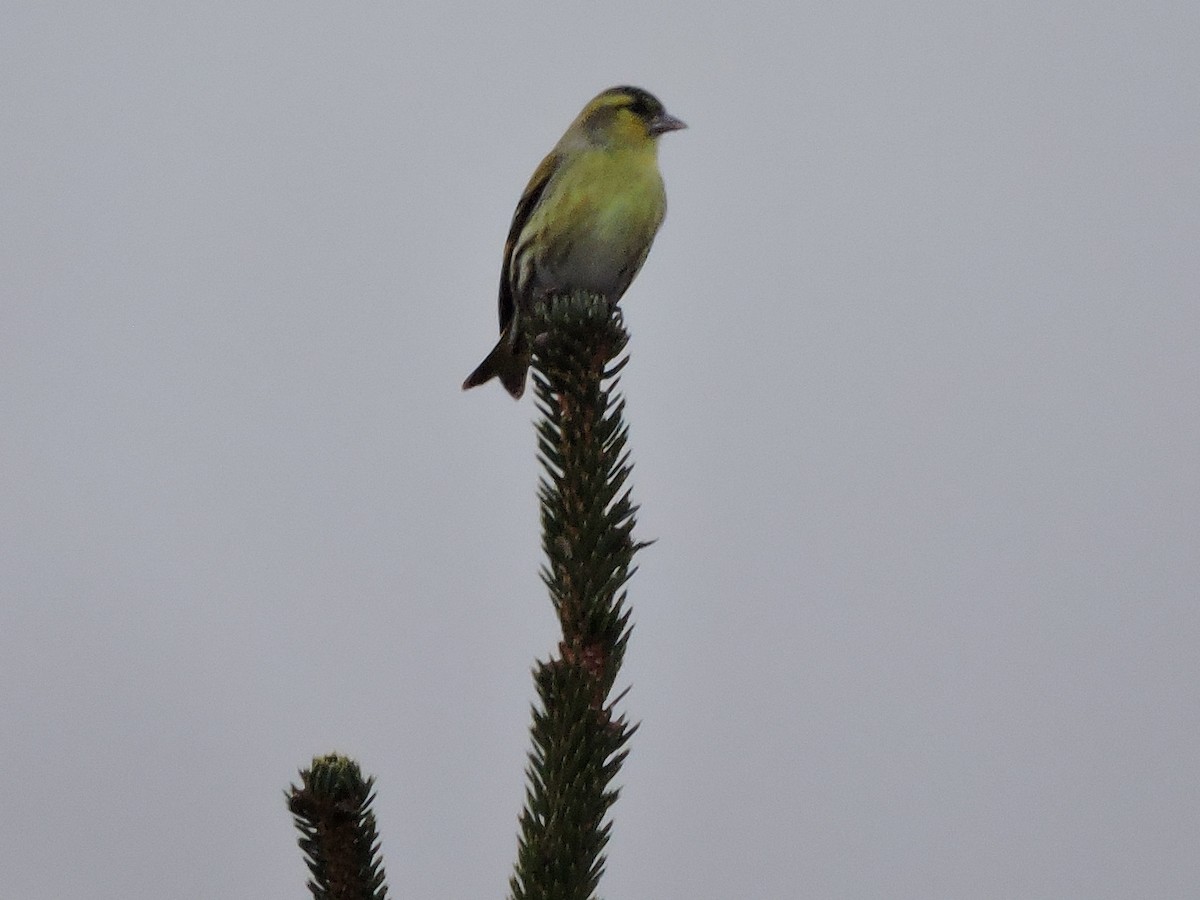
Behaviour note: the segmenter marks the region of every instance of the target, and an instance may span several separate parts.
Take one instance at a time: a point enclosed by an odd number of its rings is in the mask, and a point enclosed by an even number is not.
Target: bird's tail
[[[529,353],[523,348],[524,341],[513,339],[508,330],[501,334],[497,344],[484,360],[467,378],[463,384],[465,390],[481,385],[495,377],[499,378],[505,389],[517,400],[522,396],[525,388],[529,363]]]

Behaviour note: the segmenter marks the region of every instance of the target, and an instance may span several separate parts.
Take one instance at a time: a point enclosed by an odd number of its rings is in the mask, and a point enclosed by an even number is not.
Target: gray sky
[[[661,146],[671,213],[643,274],[625,298],[633,358],[625,379],[645,551],[631,591],[637,626],[622,681],[634,685],[623,709],[642,724],[623,774],[604,895],[611,898],[1186,898],[1200,893],[1200,92],[1200,5],[1190,2],[721,4],[238,3],[6,4],[0,14],[0,274],[0,793],[0,865],[6,897],[300,898],[305,875],[281,792],[313,754],[341,749],[379,778],[378,816],[389,877],[397,897],[503,897],[515,850],[534,659],[553,648],[555,622],[540,582],[531,401],[515,404],[495,385],[463,395],[458,385],[494,341],[496,281],[507,221],[528,175],[585,101],[613,83],[642,84],[692,126]]]

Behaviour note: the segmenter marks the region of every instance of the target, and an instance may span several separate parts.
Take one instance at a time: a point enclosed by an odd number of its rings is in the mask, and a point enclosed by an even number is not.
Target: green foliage
[[[624,587],[633,572],[633,555],[642,546],[632,539],[636,511],[626,485],[631,471],[622,401],[614,392],[624,360],[613,363],[628,341],[619,311],[601,297],[574,294],[537,307],[530,320],[537,405],[542,417],[537,426],[539,460],[543,469],[539,490],[546,564],[541,572],[563,629],[558,658],[539,663],[534,672],[539,704],[534,707],[526,808],[522,813],[518,860],[510,886],[514,900],[587,900],[593,896],[604,868],[604,850],[612,827],[604,819],[619,791],[609,787],[628,751],[624,748],[635,729],[614,711],[619,698],[609,699],[631,632]]]
[[[373,778],[364,779],[357,763],[347,757],[331,754],[313,759],[311,769],[301,771],[301,786],[292,785],[287,797],[288,806],[300,835],[299,843],[311,874],[308,886],[315,900],[386,900],[387,892],[373,813],[370,808],[373,798]]]
[[[513,900],[592,900],[603,872],[611,825],[605,819],[619,792],[612,784],[627,753],[626,745],[636,729],[614,710],[624,694],[609,699],[632,631],[624,587],[634,572],[633,557],[643,545],[633,540],[636,510],[627,483],[631,472],[622,402],[615,390],[624,359],[614,362],[629,341],[618,309],[599,296],[571,295],[534,308],[526,326],[532,352],[539,421],[537,425],[538,454],[543,471],[539,484],[545,563],[541,573],[562,627],[558,655],[536,665],[534,674],[538,700],[533,709],[526,804],[521,816],[518,859],[510,885]],[[316,758],[287,796],[310,873],[309,889],[316,900],[386,900],[387,892],[371,805],[373,778],[364,779],[358,765],[347,757],[332,755]]]

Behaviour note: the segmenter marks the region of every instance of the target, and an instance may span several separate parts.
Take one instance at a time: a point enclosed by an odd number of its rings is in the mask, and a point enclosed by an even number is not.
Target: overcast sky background
[[[11,898],[302,898],[306,876],[282,794],[313,754],[342,750],[379,778],[377,811],[389,879],[396,897],[503,897],[515,852],[535,659],[553,649],[556,623],[540,582],[532,401],[515,404],[494,384],[464,395],[458,385],[493,343],[499,257],[512,210],[529,174],[586,100],[613,83],[646,86],[691,127],[661,141],[671,213],[642,275],[625,299],[633,356],[625,378],[642,538],[656,538],[630,588],[636,626],[621,683],[634,686],[622,708],[642,725],[624,769],[603,895],[610,898],[1190,898],[1200,885],[1200,3],[1180,2],[839,3],[357,4],[240,1],[202,4],[5,3],[0,14],[0,758],[0,893]]]

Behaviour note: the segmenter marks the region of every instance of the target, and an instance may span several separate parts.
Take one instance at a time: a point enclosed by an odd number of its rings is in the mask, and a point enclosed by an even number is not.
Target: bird
[[[584,292],[601,295],[615,305],[641,269],[666,213],[666,197],[657,159],[658,139],[665,133],[686,128],[685,123],[668,113],[657,97],[638,87],[620,86],[603,91],[587,103],[532,175],[516,207],[504,247],[499,289],[499,340],[487,357],[464,381],[464,391],[497,377],[515,400],[524,393],[530,359],[529,336],[523,333],[523,319],[537,302],[557,294]]]

